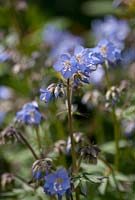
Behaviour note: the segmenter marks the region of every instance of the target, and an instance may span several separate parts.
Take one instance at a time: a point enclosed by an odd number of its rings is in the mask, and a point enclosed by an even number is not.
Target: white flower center
[[[63,183],[63,179],[61,178],[57,178],[55,184],[54,182],[53,188],[56,192],[59,191],[61,191],[63,189],[61,184]]]

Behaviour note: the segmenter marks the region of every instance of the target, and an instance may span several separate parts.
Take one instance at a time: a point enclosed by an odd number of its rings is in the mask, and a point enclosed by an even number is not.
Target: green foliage
[[[123,117],[129,120],[135,120],[135,106],[133,106],[135,105],[131,106],[124,110],[123,115]]]

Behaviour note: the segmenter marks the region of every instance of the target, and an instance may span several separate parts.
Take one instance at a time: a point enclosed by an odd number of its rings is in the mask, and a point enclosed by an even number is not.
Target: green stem
[[[110,89],[111,85],[108,74],[108,70],[109,66],[108,61],[105,61],[105,65],[103,65],[104,70],[105,74],[106,82],[108,91]]]
[[[36,129],[36,133],[37,143],[39,151],[39,154],[42,155],[42,150],[41,139],[39,134],[39,130],[37,126],[35,129]]]
[[[112,106],[112,115],[114,127],[115,147],[115,158],[114,162],[115,166],[115,170],[118,170],[119,168],[119,126],[115,110],[115,108],[116,107]],[[105,74],[106,81],[107,87],[108,91],[109,90],[111,86],[110,81],[108,75],[108,70],[107,70],[109,67],[108,61],[105,61],[105,65],[103,65],[104,70]]]
[[[22,141],[28,148],[31,152],[33,156],[37,161],[38,157],[35,152],[34,150],[27,140],[21,133],[22,132],[17,132],[17,133]]]
[[[78,171],[77,173],[76,157],[75,150],[75,146],[73,134],[73,129],[72,118],[71,103],[71,92],[70,83],[70,79],[68,79],[67,82],[67,93],[68,109],[68,116],[69,130],[71,141],[71,151],[72,163],[73,175],[77,175]],[[79,200],[79,194],[78,189],[77,187],[75,192],[76,200]]]
[[[115,107],[112,108],[112,113],[114,125],[115,139],[115,170],[117,170],[118,172],[119,166],[119,128],[118,124],[119,126],[115,111]]]
[[[71,92],[70,85],[70,81],[68,78],[67,83],[67,92],[68,108],[68,116],[69,130],[71,141],[71,152],[72,162],[73,174],[77,175],[76,174],[76,159],[75,150],[75,146],[73,134],[73,130],[72,119],[71,104]]]
[[[77,172],[79,172],[80,167],[82,160],[82,156],[80,156],[78,160],[77,167]]]

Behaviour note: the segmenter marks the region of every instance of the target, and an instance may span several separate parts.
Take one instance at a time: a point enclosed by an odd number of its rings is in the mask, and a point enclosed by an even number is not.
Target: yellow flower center
[[[63,183],[63,179],[61,178],[57,178],[56,180],[58,184],[59,184]]]
[[[76,58],[76,59],[79,63],[81,60],[81,55],[78,55]]]
[[[108,50],[106,46],[102,46],[100,49],[103,56],[106,56],[107,50]]]
[[[70,68],[71,66],[69,62],[70,61],[66,61],[65,60],[64,65],[66,68]]]

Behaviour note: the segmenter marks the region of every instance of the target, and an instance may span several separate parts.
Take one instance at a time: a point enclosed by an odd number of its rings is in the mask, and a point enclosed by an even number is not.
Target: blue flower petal
[[[84,47],[80,45],[76,46],[76,47],[74,51],[74,54],[75,56],[81,53],[81,55],[84,50]]]

